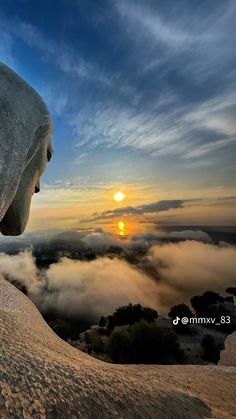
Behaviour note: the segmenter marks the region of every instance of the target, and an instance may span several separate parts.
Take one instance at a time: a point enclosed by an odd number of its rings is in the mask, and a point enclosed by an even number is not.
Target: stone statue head
[[[15,73],[6,66],[0,63],[0,232],[5,235],[18,235],[22,234],[27,224],[29,216],[32,195],[40,191],[40,178],[45,169],[47,163],[50,159],[52,155],[52,151],[51,138],[53,129],[51,120],[48,109],[39,95],[24,81]]]

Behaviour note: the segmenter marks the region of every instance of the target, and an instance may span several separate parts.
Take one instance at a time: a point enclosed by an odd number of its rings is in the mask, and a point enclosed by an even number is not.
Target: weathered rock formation
[[[236,366],[236,332],[232,333],[234,334],[228,336],[225,341],[225,349],[222,351],[221,352],[220,358],[219,365],[232,366]]]

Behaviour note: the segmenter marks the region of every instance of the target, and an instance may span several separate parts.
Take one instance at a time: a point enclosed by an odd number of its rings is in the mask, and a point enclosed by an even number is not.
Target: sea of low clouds
[[[150,233],[133,236],[126,240],[120,239],[98,228],[97,230],[84,236],[81,241],[90,249],[100,250],[99,256],[93,260],[74,260],[64,256],[56,262],[51,264],[45,269],[39,269],[31,250],[27,249],[14,255],[0,253],[0,267],[2,273],[12,282],[16,281],[20,286],[25,288],[29,297],[36,305],[42,313],[54,312],[60,317],[68,317],[85,318],[95,321],[102,315],[109,315],[119,306],[130,303],[137,303],[157,309],[159,313],[167,314],[172,305],[184,302],[189,304],[191,297],[210,290],[223,294],[226,287],[235,286],[236,279],[236,247],[227,243],[213,244],[208,234],[202,231],[192,230]],[[110,248],[116,246],[124,250],[124,254],[110,254]],[[68,232],[67,240],[71,236]]]

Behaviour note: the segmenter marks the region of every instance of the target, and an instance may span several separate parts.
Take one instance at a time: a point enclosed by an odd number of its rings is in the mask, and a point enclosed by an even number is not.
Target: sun
[[[119,191],[119,192],[114,193],[113,198],[115,201],[120,202],[124,200],[126,196],[124,193]]]

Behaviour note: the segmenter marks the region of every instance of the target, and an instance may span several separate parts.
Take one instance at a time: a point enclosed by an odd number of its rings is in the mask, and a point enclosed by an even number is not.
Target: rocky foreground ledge
[[[219,365],[223,365],[228,366],[226,365],[232,366],[236,366],[236,332],[232,333],[234,334],[228,336],[225,341],[225,349],[222,351],[221,352],[220,358]]]
[[[54,334],[31,301],[24,295],[0,276],[0,418],[84,418],[146,418],[177,419],[226,418],[235,417],[236,407],[236,367],[224,366],[152,366],[134,365],[128,366],[109,364],[95,359],[70,346]]]

